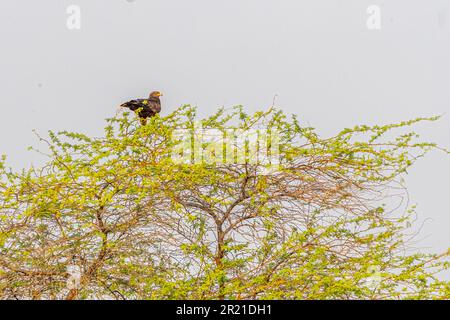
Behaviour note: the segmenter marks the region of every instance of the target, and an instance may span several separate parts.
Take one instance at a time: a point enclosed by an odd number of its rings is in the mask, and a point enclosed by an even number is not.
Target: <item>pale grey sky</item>
[[[132,98],[145,97],[153,88],[165,92],[163,114],[185,103],[196,104],[204,115],[221,106],[244,105],[250,110],[265,108],[271,104],[274,95],[278,94],[277,105],[318,129],[324,135],[329,135],[344,127],[360,124],[389,123],[421,116],[445,114],[450,108],[450,0],[306,0],[230,0],[224,1],[202,0],[11,0],[0,2],[0,95],[1,107],[0,130],[0,152],[8,155],[11,164],[18,168],[40,160],[27,150],[28,145],[37,144],[31,130],[77,130],[93,135],[101,134],[105,118],[114,115],[119,104]],[[441,252],[450,246],[450,213],[449,204],[450,157],[434,152],[420,161],[407,177],[411,201],[418,204],[419,221],[425,222],[419,246]],[[450,113],[440,122],[419,127],[422,136],[450,148]],[[66,26],[66,7],[77,4],[81,9],[81,30],[68,30]],[[378,5],[381,10],[381,30],[368,30],[366,9],[371,5]]]

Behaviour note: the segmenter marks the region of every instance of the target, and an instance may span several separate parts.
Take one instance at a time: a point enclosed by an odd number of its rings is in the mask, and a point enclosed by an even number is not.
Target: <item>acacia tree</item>
[[[186,105],[164,118],[156,117],[143,127],[127,115],[108,120],[104,137],[94,138],[71,132],[50,133],[48,138],[38,137],[48,145],[48,160],[44,166],[16,172],[6,168],[4,158],[0,165],[0,296],[5,299],[320,299],[346,299],[449,298],[449,283],[438,279],[437,273],[448,268],[448,253],[429,255],[408,251],[407,236],[413,214],[412,210],[392,210],[393,199],[404,189],[401,179],[409,167],[429,150],[438,148],[435,144],[419,142],[416,133],[404,131],[416,123],[438,118],[421,118],[393,125],[363,126],[343,130],[333,137],[321,138],[313,128],[303,126],[295,117],[290,118],[275,109],[248,115],[239,106],[228,112],[222,109],[201,121],[203,128],[229,132],[230,128],[243,131],[262,126],[279,134],[279,165],[276,170],[268,170],[268,164],[237,160],[234,154],[231,161],[179,163],[173,155],[181,142],[174,138],[174,132],[180,128],[194,131],[195,108]],[[402,130],[401,134],[393,135],[394,130]],[[75,277],[71,272],[74,267],[78,272]],[[200,151],[208,147],[201,143]]]

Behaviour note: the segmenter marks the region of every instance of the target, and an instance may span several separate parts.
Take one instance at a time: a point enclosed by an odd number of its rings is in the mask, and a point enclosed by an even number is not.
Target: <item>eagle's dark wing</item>
[[[122,104],[121,107],[125,107],[131,109],[129,110],[135,111],[139,109],[140,108],[144,109],[146,105],[147,104],[143,103],[146,99],[138,99],[136,100],[132,100]]]
[[[136,112],[141,119],[141,122],[144,126],[146,123],[146,119],[154,116],[161,111],[161,106],[160,99],[156,97],[151,97],[148,99],[140,99],[132,100],[121,105],[121,107],[125,107],[131,110]]]

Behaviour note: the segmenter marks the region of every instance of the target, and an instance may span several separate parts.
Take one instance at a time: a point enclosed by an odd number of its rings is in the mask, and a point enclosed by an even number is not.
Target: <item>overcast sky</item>
[[[9,155],[9,163],[18,169],[41,159],[26,150],[29,145],[37,145],[32,128],[44,133],[48,130],[74,130],[94,135],[101,135],[105,117],[113,117],[119,104],[133,98],[146,97],[152,89],[164,92],[163,115],[186,103],[197,105],[203,115],[210,113],[217,107],[242,104],[250,110],[266,108],[271,105],[274,94],[278,94],[277,105],[287,112],[296,113],[301,121],[315,127],[324,135],[330,135],[342,128],[359,124],[389,123],[417,117],[445,114],[450,108],[450,2],[446,0],[345,0],[229,0],[225,1],[203,0],[5,0],[0,2],[0,104],[0,153]],[[410,172],[407,179],[412,204],[417,202],[420,222],[425,222],[418,247],[438,252],[450,247],[450,216],[449,201],[450,157],[436,152],[423,159]],[[437,123],[419,126],[419,130],[425,138],[450,147],[450,113]],[[66,8],[76,4],[81,10],[81,30],[68,30]],[[381,11],[381,30],[370,30],[367,26],[367,7],[377,5]]]

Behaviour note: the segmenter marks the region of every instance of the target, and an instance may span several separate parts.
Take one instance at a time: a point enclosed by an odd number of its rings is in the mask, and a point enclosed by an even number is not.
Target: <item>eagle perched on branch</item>
[[[161,92],[157,91],[150,92],[149,99],[140,99],[132,100],[122,104],[120,107],[128,108],[136,113],[139,117],[142,125],[147,125],[147,118],[151,118],[161,111],[161,104],[160,97],[163,96]]]

